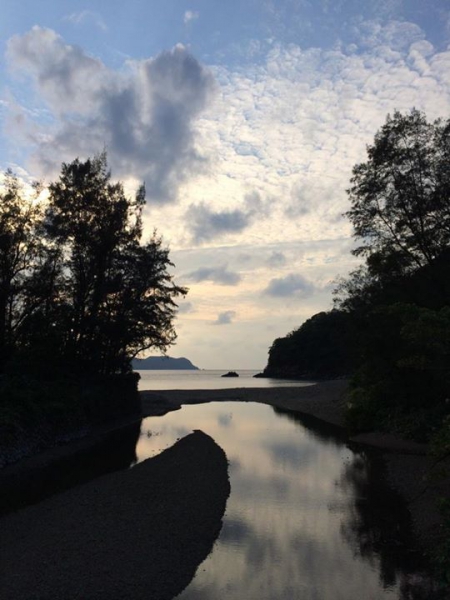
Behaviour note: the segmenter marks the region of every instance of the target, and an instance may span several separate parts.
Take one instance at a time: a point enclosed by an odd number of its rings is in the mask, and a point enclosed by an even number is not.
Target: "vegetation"
[[[337,285],[334,311],[316,315],[286,337],[275,341],[270,350],[267,372],[294,373],[301,377],[352,376],[348,416],[349,423],[353,429],[380,428],[398,432],[420,440],[430,440],[448,423],[450,386],[450,120],[429,122],[423,113],[413,109],[409,114],[394,113],[375,136],[374,143],[367,148],[367,160],[355,166],[349,190],[350,209],[346,214],[352,223],[357,244],[354,254],[364,259],[362,266]]]
[[[153,347],[164,350],[176,339],[173,322],[176,311],[175,297],[186,294],[187,290],[174,284],[168,269],[172,266],[168,251],[155,233],[148,243],[142,243],[142,214],[145,201],[145,190],[142,186],[133,199],[127,198],[121,183],[112,183],[105,154],[91,159],[63,164],[59,179],[48,186],[48,200],[39,199],[41,189],[36,186],[34,198],[27,197],[16,176],[6,173],[0,198],[0,397],[3,422],[25,424],[25,415],[40,414],[43,420],[50,421],[58,413],[70,414],[75,422],[90,421],[109,415],[136,409],[135,399],[120,408],[121,403],[113,389],[133,389],[136,397],[136,383],[131,372],[131,361],[140,351]]]
[[[308,319],[302,326],[285,337],[276,339],[269,350],[269,364],[264,373],[273,377],[279,376],[306,379],[331,379],[351,374],[355,363],[352,341],[356,333],[354,329],[354,323],[347,313],[343,311],[334,310],[329,312],[321,312]]]
[[[347,411],[348,424],[352,430],[386,430],[423,442],[430,442],[430,453],[439,463],[450,456],[450,120],[429,122],[423,113],[414,110],[404,115],[398,112],[388,118],[367,150],[367,160],[355,166],[348,193],[351,205],[346,215],[352,223],[357,246],[353,254],[364,259],[363,264],[346,279],[338,282],[334,311],[316,315],[286,337],[276,340],[270,350],[266,374],[290,376],[294,373],[301,377],[343,376],[351,374]],[[449,499],[443,499],[442,539],[434,554],[435,562],[444,581],[450,582],[450,548],[448,542],[450,527]]]
[[[450,396],[449,304],[450,208],[450,121],[429,123],[421,112],[414,110],[405,116],[397,112],[388,119],[368,149],[368,161],[354,167],[349,194],[352,208],[346,213],[354,227],[354,237],[360,244],[354,253],[365,258],[365,264],[338,289],[338,304],[341,309],[358,315],[365,323],[365,334],[362,340],[360,365],[353,382],[352,400],[349,412],[350,423],[356,427],[384,427],[425,441],[439,428],[448,410],[446,399]]]

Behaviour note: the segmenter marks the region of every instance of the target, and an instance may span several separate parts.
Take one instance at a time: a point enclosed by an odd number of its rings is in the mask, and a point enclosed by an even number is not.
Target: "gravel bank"
[[[131,469],[110,474],[5,517],[1,521],[0,554],[1,558],[0,593],[1,600],[87,600],[170,600],[189,584],[198,566],[208,555],[220,531],[227,498],[230,492],[226,456],[220,447],[207,435],[199,431],[184,438],[157,457],[147,460]]]

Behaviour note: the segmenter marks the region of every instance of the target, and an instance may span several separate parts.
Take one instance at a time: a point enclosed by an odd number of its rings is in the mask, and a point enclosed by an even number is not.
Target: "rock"
[[[225,374],[221,375],[221,377],[239,377],[239,374],[233,371],[230,371]]]

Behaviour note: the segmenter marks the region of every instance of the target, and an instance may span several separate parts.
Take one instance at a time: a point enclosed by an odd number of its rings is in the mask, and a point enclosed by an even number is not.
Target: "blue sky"
[[[365,148],[390,111],[420,108],[432,119],[450,115],[450,1],[389,0],[370,1],[244,0],[237,2],[202,1],[54,2],[2,1],[0,69],[0,167],[14,169],[22,178],[50,181],[57,176],[61,162],[94,155],[106,148],[113,174],[131,190],[144,180],[149,194],[145,219],[148,234],[156,227],[170,247],[177,281],[191,288],[177,320],[178,342],[169,354],[184,355],[203,368],[263,368],[273,339],[286,334],[314,313],[331,307],[333,282],[353,268],[351,228],[342,214],[348,207],[346,192],[353,165],[365,159]]]

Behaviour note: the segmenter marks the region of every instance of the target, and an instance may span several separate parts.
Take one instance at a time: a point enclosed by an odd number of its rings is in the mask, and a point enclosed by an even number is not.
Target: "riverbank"
[[[427,445],[404,440],[393,435],[379,432],[371,432],[351,437],[346,434],[344,410],[347,382],[343,380],[334,380],[303,387],[258,388],[240,388],[224,390],[169,390],[156,393],[144,391],[141,395],[144,416],[152,415],[156,407],[159,411],[165,406],[169,409],[177,409],[184,404],[193,404],[216,401],[237,401],[265,403],[276,407],[301,413],[320,420],[333,426],[343,435],[348,443],[370,448],[383,455],[386,477],[391,487],[400,493],[408,504],[415,533],[424,551],[431,554],[435,551],[438,543],[442,538],[441,498],[450,498],[450,477],[437,477],[437,471],[450,466],[441,464],[437,468],[427,453],[428,449]]]
[[[190,435],[160,457],[143,462],[145,469],[140,466],[99,477],[72,490],[59,494],[2,519],[2,556],[10,552],[8,544],[17,549],[7,564],[2,562],[2,573],[11,573],[12,580],[4,583],[7,589],[2,598],[58,597],[54,595],[34,596],[30,593],[14,594],[15,590],[34,585],[31,576],[36,576],[37,585],[46,587],[54,580],[59,586],[63,578],[74,580],[73,573],[88,572],[89,586],[98,585],[105,578],[107,590],[111,580],[117,586],[134,584],[138,568],[118,559],[114,552],[129,552],[117,536],[111,539],[109,531],[126,516],[125,523],[138,529],[137,535],[152,538],[159,522],[167,522],[167,514],[160,511],[162,504],[170,511],[178,512],[187,485],[193,500],[174,538],[183,540],[184,549],[172,555],[163,543],[163,554],[149,547],[152,565],[152,584],[164,593],[167,578],[178,581],[173,573],[175,564],[185,573],[183,581],[187,581],[184,561],[190,564],[189,573],[193,575],[190,544],[211,542],[211,533],[204,530],[202,523],[209,510],[222,511],[224,483],[223,476],[224,454],[211,440],[206,445],[204,438]],[[440,526],[439,497],[449,494],[448,480],[424,481],[430,465],[426,447],[374,432],[353,438],[346,437],[344,415],[346,381],[329,381],[305,387],[247,388],[216,390],[169,390],[161,392],[140,392],[144,416],[158,416],[187,404],[223,401],[261,402],[279,408],[297,412],[331,425],[340,436],[350,444],[367,445],[384,456],[387,477],[392,486],[400,492],[408,503],[416,533],[426,551],[434,550],[441,532]],[[119,434],[124,423],[117,423],[112,430],[108,427],[75,443],[65,445],[6,468],[13,475],[25,469],[30,477],[35,473],[36,463],[52,462],[62,454],[81,452],[106,437]],[[62,566],[62,575],[51,567],[51,554],[70,562],[70,569]],[[77,590],[77,595],[64,594],[60,597],[74,598],[79,597],[100,598],[107,597]],[[120,598],[140,598],[133,587],[128,595],[121,592]],[[164,489],[165,499],[155,503],[153,495]],[[77,536],[79,522],[86,523],[87,529]],[[129,477],[133,472],[140,473],[135,485]],[[148,561],[138,567],[149,573]],[[155,600],[169,596],[147,595]],[[139,502],[133,502],[132,493],[139,497]],[[69,540],[68,550],[63,549],[65,540]],[[186,540],[184,527],[191,537]],[[223,491],[216,497],[216,488]],[[31,566],[28,577],[28,561]],[[111,575],[111,569],[118,572]]]
[[[220,530],[229,492],[228,467],[225,453],[208,435],[198,431],[183,438],[173,446],[156,457],[142,462],[131,469],[119,471],[99,478],[5,517],[1,521],[0,553],[1,557],[0,596],[3,600],[46,598],[105,600],[116,598],[124,600],[170,600],[189,584],[198,566],[210,552]]]

